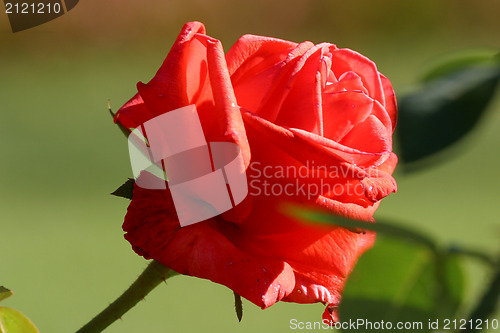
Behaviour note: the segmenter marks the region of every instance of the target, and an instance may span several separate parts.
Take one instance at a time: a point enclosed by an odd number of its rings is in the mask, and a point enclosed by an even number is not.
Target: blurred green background
[[[111,120],[106,108],[108,98],[115,111],[135,93],[137,81],[148,81],[160,65],[183,24],[194,19],[204,22],[210,35],[221,40],[227,51],[240,35],[249,33],[273,36],[295,41],[330,42],[359,51],[376,62],[380,71],[390,78],[398,95],[402,96],[418,79],[432,61],[451,52],[477,47],[500,48],[500,1],[432,0],[381,0],[375,1],[301,0],[255,1],[203,0],[136,1],[128,0],[82,1],[71,12],[53,21],[26,31],[12,33],[6,15],[0,12],[0,284],[13,290],[16,294],[2,304],[19,310],[32,319],[43,333],[73,332],[119,295],[146,266],[146,261],[135,254],[123,237],[121,225],[129,201],[108,195],[131,175],[125,138]],[[399,190],[382,202],[376,216],[392,219],[429,233],[443,244],[460,244],[495,254],[500,250],[499,195],[500,98],[496,98],[476,130],[454,151],[462,153],[445,162],[419,173],[409,174],[396,173]],[[279,303],[264,311],[244,300],[244,320],[239,324],[235,316],[232,292],[227,288],[202,280],[178,275],[158,288],[120,321],[111,326],[106,332],[290,332],[289,321],[293,318],[303,321],[320,321],[323,308],[322,304],[306,305]],[[485,282],[485,276],[477,266],[467,263],[467,298],[473,300]]]

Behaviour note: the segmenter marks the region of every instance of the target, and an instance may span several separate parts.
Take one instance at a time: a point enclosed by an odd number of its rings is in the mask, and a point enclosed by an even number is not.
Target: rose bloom
[[[205,34],[205,27],[198,21],[185,25],[164,62],[153,79],[148,84],[138,83],[138,93],[117,112],[114,120],[130,130],[159,115],[192,104],[196,106],[207,142],[220,141],[235,143],[240,147],[247,174],[250,193],[242,203],[226,213],[186,227],[180,226],[169,190],[151,190],[134,185],[133,196],[123,226],[126,238],[138,254],[157,261],[182,274],[208,279],[226,286],[264,309],[279,301],[302,303],[321,302],[327,306],[324,316],[329,317],[340,302],[343,287],[359,256],[373,245],[376,235],[372,232],[354,232],[341,227],[307,224],[287,212],[287,207],[294,206],[321,211],[340,216],[373,222],[373,215],[382,198],[396,191],[396,184],[391,175],[398,160],[392,150],[392,136],[396,120],[395,96],[390,83],[377,69],[374,63],[357,52],[327,43],[315,45],[310,42],[296,43],[274,38],[251,35],[242,36],[225,55],[221,43]],[[288,191],[275,195],[264,192],[264,182],[276,192],[285,186]],[[300,175],[289,172],[294,168],[303,168]],[[304,188],[318,190],[313,195],[304,192]],[[284,174],[275,172],[279,167],[289,171]],[[150,174],[143,172],[140,177],[147,178]]]

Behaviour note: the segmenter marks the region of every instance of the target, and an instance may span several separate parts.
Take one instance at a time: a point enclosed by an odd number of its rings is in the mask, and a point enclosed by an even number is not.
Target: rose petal
[[[352,71],[349,71],[342,74],[336,82],[329,82],[325,88],[323,93],[326,94],[347,91],[361,92],[368,96],[368,91],[363,85],[363,83],[359,75]]]
[[[290,293],[295,283],[294,274],[290,266],[281,259],[255,253],[241,246],[245,234],[234,225],[219,218],[215,218],[189,226],[181,228],[177,219],[169,190],[148,190],[134,185],[133,199],[128,209],[123,228],[126,233],[125,238],[134,246],[134,250],[147,258],[153,258],[161,263],[182,274],[203,278],[225,285],[257,305],[264,308],[270,306]],[[143,173],[140,177],[152,177],[147,173]]]
[[[353,127],[366,119],[372,112],[374,101],[363,93],[354,91],[342,91],[342,92],[323,94],[323,111],[324,137],[328,138],[334,141],[339,142]]]
[[[241,149],[245,166],[248,166],[250,159],[250,152],[241,115],[233,92],[222,46],[219,41],[203,34],[205,31],[203,25],[195,22],[185,25],[172,49],[154,78],[148,84],[138,83],[139,96],[116,113],[119,122],[123,111],[128,123],[147,119],[149,115],[156,116],[175,109],[192,104],[196,105],[204,133],[207,141],[223,141],[236,143]],[[140,117],[131,114],[146,112],[143,110],[148,110],[148,116]],[[132,110],[128,105],[132,103],[136,105]],[[140,103],[140,99],[144,100],[144,105]]]
[[[390,82],[384,75],[380,74],[380,76],[384,92],[385,98],[385,109],[392,122],[392,131],[394,131],[396,125],[397,119],[397,106],[396,97],[394,91]]]
[[[273,124],[247,111],[243,111],[242,114],[247,127],[251,126],[255,131],[267,139],[267,142],[271,142],[279,147],[286,153],[305,164],[308,161],[317,161],[319,165],[328,165],[337,164],[343,162],[353,163],[362,166],[376,165],[381,163],[387,159],[390,151],[383,151],[375,153],[369,152],[365,152],[340,144],[336,142],[308,132],[298,129],[289,128],[287,129]]]
[[[346,146],[362,151],[375,153],[384,152],[389,155],[392,149],[392,140],[391,133],[378,118],[371,114],[363,123],[358,124],[342,139],[341,143]]]
[[[229,72],[236,84],[247,77],[252,76],[263,70],[273,66],[286,58],[291,50],[297,47],[296,43],[275,38],[252,35],[244,35],[231,47],[227,54],[227,62]]]
[[[295,286],[292,293],[283,300],[300,303],[325,302],[337,304],[340,300],[340,295],[344,283],[352,268],[360,255],[373,245],[375,235],[371,233],[364,234],[352,232],[344,228],[333,226],[328,227],[309,224],[281,213],[285,198],[269,197],[262,199],[256,198],[256,204],[263,210],[254,210],[245,222],[239,226],[245,236],[243,245],[255,252],[264,253],[272,257],[281,258],[292,267],[295,273]]]
[[[323,60],[324,53],[328,51],[326,44],[320,44],[309,49],[297,62],[287,84],[288,92],[286,98],[281,106],[279,114],[275,121],[276,125],[287,127],[292,127],[302,129],[319,135],[323,135],[323,112],[321,94],[322,96],[322,85],[323,79],[326,80],[328,68]]]
[[[278,114],[280,107],[289,91],[288,80],[300,56],[314,45],[308,42],[299,44],[283,41],[278,39],[247,35],[241,38],[229,51],[226,57],[235,92],[238,97],[238,104],[242,107],[253,112],[270,121],[274,121]]]
[[[309,247],[310,255],[304,251],[305,255],[297,261],[287,260],[295,271],[296,284],[293,292],[282,300],[287,302],[310,303],[320,302],[339,305],[343,289],[346,281],[355,263],[361,254],[373,246],[375,239],[375,233],[355,234],[343,228],[339,228],[329,234]],[[317,265],[331,267],[323,271],[316,268]],[[334,271],[334,267],[341,270],[341,275]],[[318,256],[319,251],[326,252],[325,255]]]
[[[276,77],[280,72],[285,64],[284,61],[292,49],[298,44],[278,39],[251,35],[244,35],[229,50],[226,57],[229,71],[234,89],[238,97],[238,104],[250,110],[256,111],[268,91],[276,83]]]
[[[323,145],[318,145],[314,142],[309,142],[297,135],[299,131],[292,129],[287,130],[273,125],[248,113],[243,113],[247,126],[247,132],[252,149],[253,163],[247,171],[250,186],[254,193],[263,193],[265,182],[273,185],[278,189],[289,188],[293,195],[286,195],[284,199],[300,202],[310,202],[325,208],[331,213],[364,220],[369,220],[374,211],[374,203],[380,199],[379,193],[392,193],[395,189],[395,181],[390,175],[384,172],[378,172],[375,166],[365,169],[348,164],[337,155]],[[388,154],[383,160],[381,156],[375,156],[382,162],[390,156]],[[307,193],[296,189],[305,188]],[[366,183],[367,178],[372,182]]]
[[[199,87],[206,78],[206,74],[200,73],[200,67],[193,69],[194,59],[197,59],[200,64],[206,56],[206,50],[199,44],[191,42],[196,34],[205,34],[206,30],[203,24],[199,22],[190,22],[185,24],[166,58],[153,79],[147,84],[159,90],[163,94],[167,109],[158,111],[162,113],[188,105],[198,89],[188,96],[187,91],[192,87]]]
[[[125,105],[121,107],[115,115],[114,120],[115,123],[119,123],[131,131],[139,126],[145,122],[153,118],[152,114],[146,106],[142,98],[138,93],[133,98],[128,101]]]
[[[364,56],[356,52],[349,49],[337,49],[332,51],[332,69],[336,76],[339,77],[345,72],[352,71],[356,73],[360,76],[364,86],[368,91],[370,97],[380,102],[382,106],[385,106],[385,96],[380,76],[375,63]]]

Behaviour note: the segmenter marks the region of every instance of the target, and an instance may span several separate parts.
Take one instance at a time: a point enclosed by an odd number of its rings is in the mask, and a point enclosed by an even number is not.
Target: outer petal
[[[201,45],[193,41],[196,34],[205,34],[206,30],[203,24],[199,22],[190,22],[185,24],[166,58],[153,79],[147,84],[157,89],[163,96],[162,106],[166,109],[155,110],[158,113],[152,112],[156,115],[188,105],[189,105],[194,96],[204,84],[206,79],[206,66],[204,70],[202,63],[206,56],[206,49]]]
[[[298,44],[278,39],[251,35],[244,35],[230,49],[226,57],[231,78],[238,100],[239,105],[255,112],[258,108],[262,100],[275,83],[278,76],[284,65],[284,61],[292,49]]]
[[[314,203],[309,204],[297,202],[297,198],[277,197],[255,197],[255,205],[261,209],[253,210],[251,214],[239,227],[245,237],[240,240],[239,244],[251,252],[282,259],[293,268],[295,276],[295,286],[292,292],[282,300],[301,303],[326,302],[332,304],[338,304],[345,281],[358,258],[363,252],[372,246],[374,239],[374,234],[355,233],[339,227],[327,227],[308,224],[283,213],[288,208],[288,204],[306,207],[319,207]]]
[[[227,60],[229,72],[235,83],[248,77],[253,76],[263,70],[273,66],[278,63],[286,59],[290,51],[294,49],[299,44],[275,38],[251,35],[244,35],[231,47],[227,54]]]
[[[280,300],[291,292],[295,283],[294,274],[290,266],[282,259],[253,252],[242,246],[242,239],[247,236],[233,224],[225,221],[220,218],[215,218],[189,226],[181,228],[177,219],[170,194],[168,190],[147,190],[135,185],[132,202],[128,209],[123,228],[127,232],[125,237],[133,246],[136,251],[147,258],[152,258],[182,274],[203,278],[225,285],[257,305],[264,308],[269,306]],[[151,177],[146,172],[140,177]]]
[[[250,158],[250,151],[246,137],[245,130],[231,83],[222,46],[219,41],[205,35],[205,28],[200,22],[193,22],[185,25],[175,43],[161,67],[153,79],[148,84],[138,83],[139,93],[121,109],[117,113],[115,120],[128,127],[133,124],[140,126],[139,122],[148,120],[153,117],[178,108],[192,104],[196,105],[207,141],[223,141],[236,143],[240,146],[245,164],[248,165]]]
[[[137,94],[130,100],[116,113],[115,122],[119,122],[128,128],[135,128],[148,120],[165,112],[189,105],[188,98],[186,91],[187,79],[185,74],[187,61],[187,52],[188,46],[196,33],[205,34],[205,27],[200,22],[190,22],[185,24],[180,33],[167,57],[153,79],[148,83],[152,86],[155,86],[159,94],[170,104],[166,105],[163,102],[163,107],[150,109],[145,105],[141,95]]]
[[[288,260],[295,272],[295,277],[296,283],[293,292],[282,300],[287,302],[308,303],[322,302],[325,303],[339,305],[342,293],[346,280],[360,255],[370,248],[371,248],[375,240],[375,233],[359,234],[354,234],[344,229],[339,229],[326,235],[320,240],[309,246],[307,251],[303,251],[303,257],[296,261]],[[330,269],[324,270],[319,270],[314,267],[318,266],[329,265]],[[324,253],[324,256],[318,256],[317,253]],[[335,272],[334,267],[341,272]]]
[[[116,114],[114,119],[115,123],[119,123],[131,131],[150,119],[154,117],[144,103],[142,97],[137,93],[133,98],[128,101],[124,106],[122,106]]]
[[[396,125],[397,119],[397,106],[396,97],[394,91],[390,82],[384,75],[380,74],[380,76],[384,92],[385,98],[385,108],[391,120],[392,124],[392,131],[394,131]]]

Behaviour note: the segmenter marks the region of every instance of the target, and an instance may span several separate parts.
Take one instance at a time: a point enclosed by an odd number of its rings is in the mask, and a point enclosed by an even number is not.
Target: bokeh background
[[[19,310],[32,319],[43,333],[74,332],[120,294],[146,266],[146,261],[135,254],[123,237],[121,226],[128,201],[108,195],[131,175],[125,138],[111,120],[106,105],[108,98],[115,111],[135,93],[137,81],[148,81],[159,67],[183,24],[194,19],[204,22],[210,35],[221,40],[226,50],[243,34],[249,33],[273,36],[295,41],[330,42],[359,51],[376,62],[380,71],[390,78],[399,97],[411,89],[432,62],[444,55],[469,48],[500,48],[500,1],[440,0],[367,0],[363,1],[313,0],[181,0],[157,1],[109,0],[82,0],[72,11],[53,21],[26,31],[12,33],[6,15],[0,12],[0,282],[16,294],[2,304]],[[418,173],[395,172],[400,190],[383,201],[377,215],[428,233],[442,244],[459,244],[494,254],[500,251],[499,195],[500,101],[497,97],[475,130],[455,150],[456,154],[440,164]],[[306,305],[279,303],[264,311],[244,300],[244,320],[239,324],[235,316],[232,292],[226,288],[200,279],[178,276],[159,287],[134,309],[108,329],[108,333],[157,332],[290,332],[289,321],[293,318],[303,321],[320,321],[323,308],[322,304]],[[472,303],[486,281],[484,272],[472,263],[466,263],[467,299]]]

